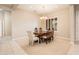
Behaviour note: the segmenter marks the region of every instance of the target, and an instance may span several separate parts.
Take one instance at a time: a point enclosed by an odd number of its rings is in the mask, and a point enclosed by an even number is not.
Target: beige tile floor
[[[57,38],[53,41],[51,43],[45,44],[45,43],[42,43],[42,44],[36,44],[32,46],[27,45],[27,40],[26,41],[22,41],[23,39],[19,39],[18,41],[17,40],[6,40],[6,39],[5,40],[3,39],[3,40],[0,40],[0,54],[2,55],[2,54],[9,55],[11,54],[11,55],[15,55],[15,54],[22,54],[23,56],[25,53],[26,55],[29,54],[29,55],[62,55],[62,54],[74,54],[74,53],[71,52],[76,52],[74,51],[74,46],[70,44],[70,41],[67,40],[65,40],[61,38]],[[76,46],[76,49],[77,49],[77,46]],[[21,40],[21,41],[20,41]],[[71,50],[70,49],[71,49]],[[77,50],[76,50],[77,51]],[[69,51],[70,51],[70,52]],[[69,53],[68,52],[69,52]],[[76,54],[76,53],[75,54]]]
[[[22,48],[28,53],[26,54],[37,55],[58,55],[67,54],[71,46],[70,42],[66,41],[68,40],[61,39],[57,39],[55,40],[50,43],[46,44],[44,43],[37,45],[25,47]]]
[[[24,51],[15,41],[7,39],[1,39],[0,42],[0,55],[7,55],[20,54],[26,54]]]
[[[76,44],[71,47],[69,52],[67,53],[70,55],[79,55],[79,45]]]

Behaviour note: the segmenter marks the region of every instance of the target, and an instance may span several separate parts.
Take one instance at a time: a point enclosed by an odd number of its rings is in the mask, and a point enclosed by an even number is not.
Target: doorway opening
[[[11,11],[1,9],[0,12],[0,38],[4,38],[7,37],[5,38],[11,37],[11,21],[10,17]]]

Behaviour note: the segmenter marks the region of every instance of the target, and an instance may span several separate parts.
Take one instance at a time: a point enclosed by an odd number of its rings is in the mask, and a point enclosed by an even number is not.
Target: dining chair
[[[39,38],[34,36],[33,32],[29,31],[27,31],[27,33],[29,40],[29,45],[32,44],[30,45],[34,45],[34,42],[37,41],[39,45]]]
[[[52,35],[51,40],[54,40],[54,30],[52,30],[51,37]]]

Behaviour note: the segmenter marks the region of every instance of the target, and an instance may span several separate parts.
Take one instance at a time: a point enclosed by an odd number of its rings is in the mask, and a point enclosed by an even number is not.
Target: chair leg
[[[47,45],[48,41],[47,38],[46,40],[45,38],[44,41]]]
[[[42,41],[40,37],[39,42],[40,44]]]
[[[53,41],[54,37],[51,37],[51,41]]]
[[[44,39],[42,39],[42,42],[44,42]]]

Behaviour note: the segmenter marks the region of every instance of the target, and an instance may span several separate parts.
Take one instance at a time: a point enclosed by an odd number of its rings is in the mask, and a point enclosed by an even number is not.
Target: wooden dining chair
[[[46,35],[43,35],[42,38],[46,43],[47,44],[49,42],[53,41],[54,37],[54,31],[50,31],[52,32],[47,32]]]
[[[51,40],[54,40],[54,30],[52,30],[51,35]]]

